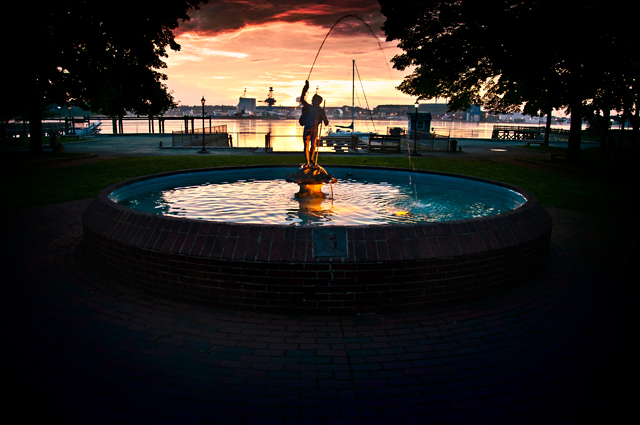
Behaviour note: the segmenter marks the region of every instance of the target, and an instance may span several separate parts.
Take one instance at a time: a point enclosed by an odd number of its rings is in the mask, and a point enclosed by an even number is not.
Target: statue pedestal
[[[300,190],[295,195],[296,198],[323,198],[327,195],[321,191],[323,184],[299,184]]]
[[[295,194],[296,198],[323,198],[327,195],[321,191],[322,187],[324,183],[334,183],[338,181],[322,167],[315,165],[317,166],[302,167],[294,174],[287,174],[286,179],[287,182],[297,183],[300,188],[299,192]]]

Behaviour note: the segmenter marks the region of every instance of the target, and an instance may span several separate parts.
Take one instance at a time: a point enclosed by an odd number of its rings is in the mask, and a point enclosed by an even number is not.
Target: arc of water
[[[378,38],[375,34],[372,29],[363,18],[357,15],[353,14],[347,14],[338,19],[333,25],[323,40],[314,60],[308,76],[307,80],[310,80],[311,75],[317,59],[321,50],[324,45],[326,40],[333,30],[336,25],[344,19],[352,17],[361,21],[369,30],[369,31],[376,40],[378,44],[380,50],[389,71],[390,79],[391,77],[391,73],[388,62],[384,54],[383,48]]]

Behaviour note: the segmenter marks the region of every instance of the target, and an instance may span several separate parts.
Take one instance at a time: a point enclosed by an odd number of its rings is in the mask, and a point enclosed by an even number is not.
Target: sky
[[[176,52],[169,50],[169,57],[164,60],[169,67],[161,71],[168,76],[167,85],[179,105],[200,105],[200,99],[204,96],[208,105],[237,105],[246,88],[246,96],[265,101],[271,86],[278,106],[295,106],[305,80],[309,78],[311,95],[316,92],[325,98],[327,106],[351,105],[352,83],[352,60],[356,61],[356,106],[372,108],[380,104],[413,104],[416,100],[395,89],[411,70],[399,71],[392,68],[391,58],[402,51],[393,43],[385,43],[381,26],[385,19],[376,0],[322,0],[311,2],[295,0],[210,0],[208,4],[200,5],[200,10],[190,10],[190,22],[183,23],[174,32],[182,50]],[[344,18],[335,26],[326,40],[312,70],[312,64],[325,37],[336,21],[349,14],[362,18],[368,25],[353,17]],[[358,73],[364,89],[364,94],[358,78]],[[267,104],[258,102],[258,106]]]

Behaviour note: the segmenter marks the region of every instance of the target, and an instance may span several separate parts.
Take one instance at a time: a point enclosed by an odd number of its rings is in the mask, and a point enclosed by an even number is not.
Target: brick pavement
[[[80,217],[90,200],[82,200],[3,215],[3,277],[1,304],[4,377],[12,396],[3,399],[5,416],[18,413],[22,421],[45,417],[47,423],[218,424],[505,424],[588,423],[599,414],[610,423],[621,422],[631,402],[635,369],[631,347],[636,322],[630,282],[638,275],[624,264],[636,254],[637,228],[626,223],[599,223],[589,217],[549,207],[554,223],[549,265],[537,280],[515,290],[477,302],[452,307],[393,314],[344,317],[287,316],[228,311],[159,299],[126,287],[92,270],[85,261]]]

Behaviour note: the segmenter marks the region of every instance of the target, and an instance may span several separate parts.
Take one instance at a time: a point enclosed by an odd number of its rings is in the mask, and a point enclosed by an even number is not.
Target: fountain
[[[147,176],[122,182],[102,190],[83,215],[86,257],[97,269],[124,283],[159,296],[225,308],[285,314],[353,315],[404,311],[466,302],[523,284],[541,272],[547,261],[552,225],[551,218],[531,193],[517,187],[481,179],[430,172],[366,167],[334,167],[333,173],[345,173],[337,179],[317,164],[316,141],[320,122],[328,123],[319,95],[309,104],[303,99],[309,86],[308,80],[302,93],[305,153],[306,165],[291,173],[282,166],[245,166],[186,171]],[[461,200],[481,195],[470,215],[458,216],[450,213],[457,208],[422,209],[421,204],[448,205],[433,193],[421,199],[416,188],[420,182],[427,188],[444,187],[439,195],[445,200],[450,193],[459,192]],[[196,207],[195,217],[182,198],[168,203],[164,191],[185,193]],[[160,201],[147,210],[137,209],[149,192],[161,192]],[[277,184],[281,177],[273,177],[274,171],[299,187],[297,194]],[[486,204],[484,197],[507,199],[507,207]],[[331,183],[332,195],[328,200],[321,187]],[[398,206],[395,200],[414,199],[414,204]],[[353,17],[368,25],[357,15],[346,15],[337,21],[324,39],[342,19]],[[245,178],[263,182],[247,189]],[[366,185],[351,175],[366,173]],[[343,193],[334,197],[333,184],[337,182]]]
[[[295,179],[297,171],[292,166],[243,166],[165,173],[124,181],[103,190],[88,208],[83,217],[86,253],[89,260],[98,270],[127,284],[159,296],[224,308],[287,314],[368,314],[428,308],[470,301],[523,284],[541,272],[547,261],[552,224],[551,218],[532,194],[514,186],[472,177],[422,171],[368,167],[333,166],[330,181],[337,180],[335,200],[325,196],[315,182]],[[294,196],[294,192],[268,194],[265,206],[256,207],[248,220],[193,218],[140,211],[120,202],[129,193],[135,194],[147,187],[152,193],[173,185],[193,186],[197,192],[217,185],[232,185],[234,180],[253,179],[271,184],[279,183],[274,176],[288,176],[307,196]],[[486,188],[491,192],[510,194],[517,201],[514,208],[491,215],[429,221],[416,212],[399,215],[392,211],[363,225],[360,216],[353,222],[341,221],[341,216],[365,204],[364,198],[351,198],[343,207],[343,194],[356,187],[359,194],[362,188],[380,189],[378,193],[407,198],[420,183],[428,187],[446,185],[453,181],[470,196]],[[270,221],[273,197],[299,205],[281,221]],[[246,201],[246,194],[230,186],[225,190],[212,190],[218,195],[225,193],[220,204],[233,211],[235,202]],[[400,192],[394,189],[396,182],[410,180],[412,184]],[[384,181],[371,183],[377,175]]]

